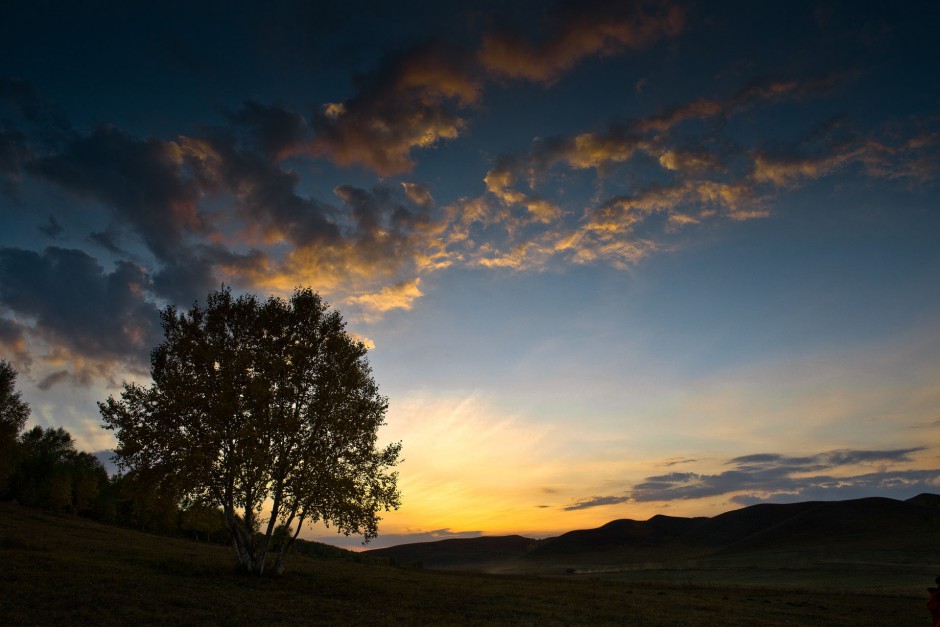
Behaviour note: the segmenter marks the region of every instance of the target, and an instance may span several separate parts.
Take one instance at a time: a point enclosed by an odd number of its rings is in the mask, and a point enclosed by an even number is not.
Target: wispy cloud
[[[667,2],[582,2],[568,5],[547,17],[545,41],[536,43],[515,32],[503,29],[485,34],[479,54],[480,61],[489,74],[500,77],[550,83],[583,59],[594,56],[612,56],[628,49],[646,48],[664,38],[676,36],[683,29],[685,18],[682,8]]]
[[[566,511],[573,511],[593,508],[603,506],[620,504],[630,501],[630,497],[626,496],[605,496],[601,497],[595,496],[576,501],[576,502],[563,508]]]
[[[675,472],[647,477],[621,494],[581,498],[564,507],[565,512],[626,503],[663,503],[723,497],[734,503],[747,505],[759,502],[787,502],[818,499],[838,500],[876,495],[900,498],[907,498],[922,492],[934,490],[940,485],[940,469],[905,469],[926,446],[891,450],[837,450],[797,457],[770,453],[762,453],[735,457],[724,464],[731,469],[712,474],[693,472]],[[663,465],[672,465],[671,460]]]

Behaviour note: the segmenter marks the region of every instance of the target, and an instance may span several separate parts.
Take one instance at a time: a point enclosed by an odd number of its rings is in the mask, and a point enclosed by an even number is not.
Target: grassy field
[[[417,570],[293,556],[283,578],[251,578],[234,573],[227,548],[178,539],[169,539],[73,518],[54,516],[9,504],[0,504],[0,622],[6,625],[122,625],[421,624],[513,624],[546,625],[609,624],[638,625],[929,625],[924,581],[907,589],[822,589],[755,581],[753,585],[730,585],[702,570],[696,577],[656,583],[592,578],[586,575],[551,577],[491,575]]]

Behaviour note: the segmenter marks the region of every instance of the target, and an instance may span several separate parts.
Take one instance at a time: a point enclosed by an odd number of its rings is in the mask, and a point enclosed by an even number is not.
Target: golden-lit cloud
[[[412,171],[414,150],[431,148],[444,140],[455,140],[468,126],[463,112],[479,104],[487,78],[518,78],[549,83],[586,57],[618,55],[625,50],[647,48],[663,38],[676,36],[684,27],[684,11],[666,0],[630,3],[602,2],[553,13],[549,16],[551,35],[543,45],[534,45],[520,37],[498,29],[485,32],[477,52],[436,44],[428,45],[389,59],[372,74],[359,81],[358,92],[344,101],[325,103],[313,119],[314,138],[303,150],[343,166],[363,165],[385,177]],[[291,148],[290,155],[300,150]],[[287,119],[278,120],[283,126]]]
[[[531,43],[520,35],[505,31],[485,33],[479,54],[479,61],[494,76],[550,83],[583,59],[594,56],[608,56],[618,54],[623,50],[647,48],[663,38],[676,36],[684,27],[684,12],[680,7],[664,2],[646,2],[624,3],[584,3],[573,10],[551,16],[553,20],[547,40],[539,44]]]
[[[427,187],[420,184],[409,182],[403,182],[402,187],[407,197],[416,205],[423,208],[430,208],[434,206],[434,201]]]
[[[416,50],[400,58],[391,60],[367,79],[358,94],[343,102],[326,104],[319,115],[315,116],[313,126],[316,135],[307,148],[313,155],[326,157],[342,166],[363,165],[385,176],[409,172],[414,164],[410,154],[413,149],[432,147],[441,140],[452,140],[460,135],[467,123],[457,111],[477,103],[482,86],[460,52],[435,45]]]
[[[670,171],[687,172],[697,173],[721,167],[720,159],[715,154],[703,151],[689,151],[675,148],[665,151],[659,158],[659,162],[662,167]]]
[[[361,342],[365,346],[367,350],[372,350],[376,347],[374,340],[368,337],[358,334],[359,333],[350,332],[349,335],[354,341]]]
[[[363,306],[368,310],[381,313],[394,309],[411,310],[412,302],[423,295],[420,289],[420,277],[408,281],[404,281],[390,286],[384,287],[378,292],[349,297],[346,301]]]

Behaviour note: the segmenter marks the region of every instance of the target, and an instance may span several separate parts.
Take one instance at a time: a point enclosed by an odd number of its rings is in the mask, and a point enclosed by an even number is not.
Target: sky
[[[0,356],[13,364],[34,425],[67,428],[81,450],[102,451],[114,445],[95,403],[119,392],[122,380],[149,383],[149,353],[162,339],[158,311],[170,303],[186,307],[225,283],[237,293],[288,296],[296,286],[311,286],[345,317],[348,331],[366,343],[375,378],[390,405],[379,443],[402,441],[401,509],[384,515],[374,547],[421,540],[519,533],[540,538],[621,518],[710,515],[756,503],[910,496],[940,489],[940,5],[934,2],[431,2],[60,2],[9,0],[0,4]],[[317,526],[304,534],[348,547],[362,543]]]

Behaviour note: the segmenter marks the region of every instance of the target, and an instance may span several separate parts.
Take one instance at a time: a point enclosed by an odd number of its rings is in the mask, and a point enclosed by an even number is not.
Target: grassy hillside
[[[0,505],[0,623],[11,625],[152,625],[449,624],[808,625],[929,625],[922,586],[895,595],[862,590],[848,592],[784,589],[767,586],[717,586],[703,580],[679,585],[589,580],[579,577],[545,578],[454,573],[396,568],[295,555],[284,578],[251,578],[234,574],[227,548],[178,539],[169,539],[73,518],[53,516],[9,504]]]

